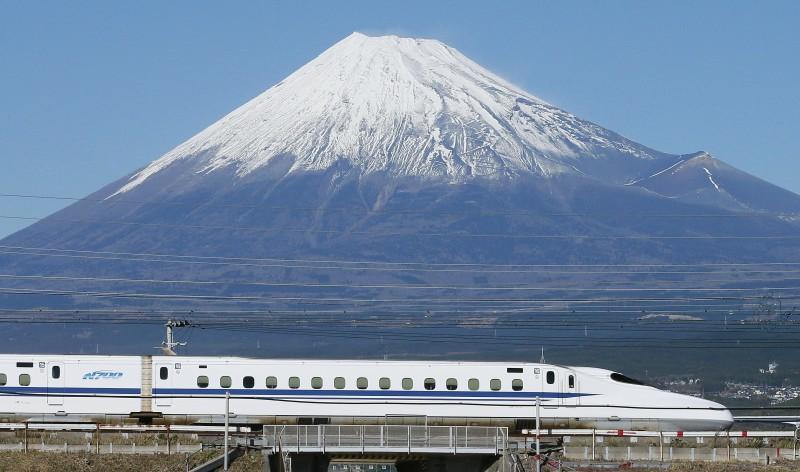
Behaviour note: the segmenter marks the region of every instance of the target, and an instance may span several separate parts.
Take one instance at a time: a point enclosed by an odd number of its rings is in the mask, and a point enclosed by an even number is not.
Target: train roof
[[[153,360],[157,362],[188,362],[188,363],[209,361],[218,362],[262,362],[266,361],[271,363],[288,364],[295,363],[312,365],[336,363],[340,364],[363,365],[367,364],[382,365],[406,365],[410,364],[421,365],[473,365],[507,367],[554,367],[573,368],[573,367],[556,364],[521,361],[481,361],[459,360],[431,360],[421,359],[387,360],[365,359],[323,359],[301,358],[270,358],[231,356],[215,356],[181,355],[174,356],[152,355]],[[74,359],[123,359],[130,360],[139,359],[144,356],[126,355],[77,354],[27,353],[22,354],[0,354],[0,359]]]

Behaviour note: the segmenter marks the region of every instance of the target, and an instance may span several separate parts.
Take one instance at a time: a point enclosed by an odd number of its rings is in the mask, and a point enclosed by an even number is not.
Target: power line
[[[600,287],[590,288],[580,287],[516,286],[492,286],[411,284],[366,284],[344,283],[288,282],[248,282],[218,281],[143,279],[63,276],[0,274],[0,279],[66,281],[119,282],[149,284],[179,284],[215,286],[220,285],[231,285],[275,287],[330,288],[366,289],[421,290],[474,291],[510,291],[585,292],[749,292],[753,291],[768,292],[776,292],[792,290],[800,290],[800,286],[784,287],[727,287],[723,288],[709,287],[705,288],[691,287],[664,287],[650,288],[628,287]]]
[[[754,340],[748,339],[743,342],[739,342],[699,339],[695,341],[684,339],[679,340],[658,338],[635,339],[613,338],[598,340],[573,336],[559,338],[549,335],[543,344],[554,347],[569,346],[577,347],[592,346],[598,347],[629,348],[635,347],[643,348],[694,349],[708,349],[712,348],[727,349],[759,348],[770,349],[800,348],[800,343],[795,340],[780,341],[776,340]],[[505,335],[497,337],[488,335],[478,336],[459,335],[451,336],[442,333],[428,334],[404,334],[387,332],[375,333],[344,332],[340,330],[330,330],[320,331],[273,327],[269,327],[261,329],[250,326],[240,327],[205,327],[201,325],[199,329],[213,329],[225,331],[250,333],[261,332],[266,334],[273,333],[293,334],[324,338],[334,337],[352,339],[365,339],[376,341],[380,337],[397,341],[451,343],[462,344],[468,341],[507,346],[518,346],[531,347],[531,339],[527,337],[512,339]]]
[[[292,310],[230,310],[222,312],[208,311],[203,312],[167,310],[115,309],[68,310],[40,309],[15,309],[3,308],[0,317],[5,320],[41,321],[46,320],[160,319],[169,318],[189,318],[193,320],[254,323],[259,322],[284,322],[303,323],[323,321],[357,325],[375,323],[385,326],[395,325],[408,326],[501,327],[585,327],[617,329],[626,326],[662,329],[666,327],[679,329],[709,326],[726,330],[800,326],[800,320],[781,318],[763,320],[755,319],[732,320],[728,323],[722,319],[654,319],[632,318],[616,319],[605,317],[599,318],[594,315],[630,315],[630,312],[569,312],[558,316],[550,311],[518,313],[511,315],[483,312],[464,312],[457,310],[442,312],[431,315],[425,312],[374,310],[329,310],[309,311],[296,309]],[[385,315],[394,315],[390,318],[380,318]]]
[[[32,308],[26,309],[0,308],[0,314],[5,312],[36,314],[54,313],[91,315],[100,313],[121,314],[160,314],[173,316],[206,315],[228,316],[235,315],[264,315],[301,314],[305,316],[322,315],[351,315],[378,314],[396,315],[405,314],[417,316],[423,314],[439,318],[449,315],[466,316],[470,315],[493,316],[508,318],[521,315],[536,315],[538,320],[547,315],[567,315],[572,319],[594,321],[589,318],[598,315],[652,315],[657,316],[677,314],[681,315],[722,313],[727,314],[734,310],[738,311],[744,308],[730,305],[725,308],[705,308],[701,305],[697,308],[672,308],[668,309],[655,307],[618,305],[600,309],[596,304],[573,309],[565,309],[540,306],[509,308],[505,305],[495,305],[475,307],[470,306],[462,307],[456,306],[448,309],[432,308],[426,305],[403,304],[398,306],[383,304],[377,309],[370,306],[342,309],[316,309],[298,308],[289,310],[276,308],[256,310],[195,310],[191,309],[181,310],[146,310],[123,307],[110,309],[82,308],[61,309],[49,308]],[[688,322],[696,323],[704,320],[669,319],[663,322],[670,324]],[[643,321],[654,323],[658,319],[638,317]],[[619,323],[615,319],[607,323]]]
[[[479,342],[483,345],[520,346],[531,347],[529,336],[519,336],[478,334],[435,333],[398,333],[396,329],[369,330],[362,328],[357,331],[348,331],[337,328],[321,330],[294,327],[256,326],[249,323],[243,324],[202,323],[192,325],[192,327],[205,330],[268,334],[291,334],[301,336],[324,338],[366,339],[373,341],[384,340],[410,342],[431,342],[452,343]],[[562,336],[550,335],[547,339],[547,345],[553,347],[566,347],[658,348],[681,349],[790,349],[800,348],[800,344],[795,339],[750,339],[738,340],[678,338],[627,337],[611,336],[606,337],[598,336],[587,338],[575,336]],[[155,323],[142,320],[108,320],[107,324],[122,325],[146,325]],[[86,324],[77,321],[62,324]],[[159,327],[163,320],[157,320]],[[24,324],[37,324],[29,321]]]
[[[358,261],[314,259],[266,258],[187,255],[163,253],[146,253],[82,250],[21,246],[0,245],[0,253],[31,255],[51,257],[93,258],[89,256],[114,256],[107,259],[113,259],[118,256],[138,258],[159,258],[157,259],[128,259],[135,261],[220,265],[231,265],[260,266],[256,263],[337,264],[337,267],[318,267],[271,265],[266,267],[327,269],[346,270],[405,270],[425,272],[436,271],[478,271],[482,272],[500,268],[502,272],[526,269],[575,268],[600,268],[604,267],[617,268],[667,268],[671,267],[684,268],[692,267],[705,268],[728,268],[770,266],[800,266],[800,262],[766,262],[720,263],[656,264],[492,264],[470,263],[446,263]],[[345,267],[357,265],[365,267]],[[18,252],[20,251],[38,251],[36,252]],[[101,260],[107,257],[96,257]],[[551,273],[545,269],[544,273]],[[376,268],[373,266],[386,266]]]
[[[50,221],[70,223],[88,223],[92,224],[175,228],[208,229],[231,231],[253,231],[278,235],[286,233],[361,235],[380,236],[481,238],[504,239],[570,240],[643,240],[773,240],[800,240],[800,235],[696,235],[690,236],[668,235],[639,235],[617,236],[603,235],[527,234],[487,233],[470,233],[461,231],[439,232],[422,232],[418,231],[404,232],[381,232],[352,230],[270,227],[237,226],[229,225],[206,225],[190,224],[133,222],[122,220],[79,219],[69,219],[53,217],[31,217],[11,215],[0,215],[0,219],[39,221],[46,218]]]
[[[0,287],[0,293],[24,295],[33,294],[61,296],[81,296],[119,298],[128,298],[190,300],[207,300],[244,302],[291,301],[336,302],[350,302],[365,301],[364,299],[341,297],[312,297],[290,296],[234,296],[212,295],[172,294],[91,291],[38,289],[14,287]],[[369,301],[374,302],[388,301],[393,302],[402,302],[406,300],[420,302],[420,301],[450,303],[454,302],[489,303],[498,302],[513,303],[548,302],[581,303],[592,302],[600,299],[552,298],[517,298],[513,299],[505,298],[482,298],[478,299],[460,298],[445,298],[423,299],[392,298],[382,299],[370,298]],[[675,300],[688,301],[759,300],[764,297],[758,296],[702,296],[704,297],[652,298],[622,299],[618,298],[614,300],[647,301],[666,301]],[[757,290],[762,292],[766,289],[712,289],[706,291],[732,291],[736,292]],[[789,294],[788,299],[800,298],[800,295]],[[797,288],[785,287],[780,290],[796,290]],[[666,291],[675,291],[670,288]]]
[[[406,208],[394,208],[382,207],[378,209],[362,206],[340,207],[321,206],[317,207],[299,207],[256,204],[234,204],[204,203],[200,205],[193,205],[193,208],[239,208],[297,212],[348,212],[361,211],[371,214],[378,214],[388,212],[399,214],[439,214],[462,215],[528,216],[551,217],[582,217],[615,216],[639,218],[788,218],[800,216],[796,213],[754,212],[700,213],[623,213],[619,212],[609,213],[546,212],[500,211],[477,208],[473,210],[457,211],[442,209],[433,209],[425,210]],[[11,193],[0,193],[0,197],[7,198],[51,200],[98,203],[117,205],[121,203],[162,206],[188,206],[186,202],[173,201],[133,200],[128,198],[122,201],[105,198],[77,197],[50,195]]]
[[[418,272],[435,273],[439,272],[458,273],[504,274],[585,275],[708,275],[718,274],[727,275],[778,274],[800,274],[800,269],[787,270],[727,269],[727,273],[721,269],[706,271],[655,271],[631,270],[627,271],[595,270],[591,271],[581,270],[523,269],[519,270],[511,269],[503,269],[495,270],[491,269],[453,268],[438,269],[434,268],[354,266],[324,266],[270,263],[246,263],[202,261],[179,259],[149,259],[133,257],[115,256],[98,256],[82,254],[48,253],[27,252],[18,250],[10,251],[0,250],[0,254],[71,258],[91,260],[111,260],[137,262],[151,262],[177,264],[210,265],[264,268],[326,270],[355,271],[406,272]]]

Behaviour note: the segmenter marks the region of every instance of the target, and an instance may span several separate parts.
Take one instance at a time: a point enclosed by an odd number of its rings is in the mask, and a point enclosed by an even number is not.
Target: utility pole
[[[160,347],[164,354],[170,356],[175,356],[176,354],[175,348],[182,346],[186,346],[187,342],[176,342],[174,339],[174,328],[183,327],[190,327],[191,323],[186,320],[174,320],[170,319],[165,324],[166,331],[165,338]]]
[[[229,452],[228,449],[229,423],[230,407],[229,409],[230,399],[230,395],[229,391],[226,391],[225,402],[224,444],[224,462],[223,471],[228,472],[229,470],[229,460],[228,456]]]
[[[536,398],[536,472],[541,472],[540,441],[540,431],[541,427],[540,420],[540,398],[538,395]]]

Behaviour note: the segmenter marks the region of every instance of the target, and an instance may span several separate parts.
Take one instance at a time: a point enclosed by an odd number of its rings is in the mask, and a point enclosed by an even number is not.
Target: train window
[[[497,391],[501,390],[501,385],[502,387],[501,380],[499,379],[491,379],[490,382],[490,389],[493,391]]]
[[[51,371],[51,375],[53,379],[59,379],[61,375],[61,370],[60,366],[52,366]]]
[[[425,390],[435,390],[436,386],[436,382],[435,379],[431,378],[426,378],[424,381],[423,385]]]
[[[457,390],[458,386],[458,384],[457,379],[453,378],[448,378],[446,381],[446,389],[449,390]]]
[[[471,378],[468,382],[468,386],[469,390],[474,391],[479,390],[480,388],[480,382],[479,380],[475,378]]]
[[[245,388],[253,388],[255,383],[253,377],[251,376],[245,376],[242,381],[244,389]]]
[[[7,375],[3,373],[4,374],[0,374],[0,386],[3,386],[7,384]]]
[[[29,386],[31,381],[30,375],[28,374],[20,374],[19,377],[19,382],[20,386]]]
[[[391,383],[390,379],[386,377],[383,377],[379,379],[379,388],[383,390],[387,390],[391,388]]]
[[[209,378],[206,376],[198,376],[197,379],[197,386],[201,388],[207,388],[209,385]]]
[[[546,376],[546,380],[547,384],[554,384],[555,382],[555,372],[553,371],[547,371]]]
[[[162,380],[167,380],[168,378],[168,368],[166,367],[160,367],[159,372],[159,378]]]
[[[230,376],[222,376],[220,379],[220,387],[225,388],[230,388],[232,384],[232,380]]]
[[[357,385],[356,385],[358,389],[367,389],[368,387],[368,382],[367,378],[363,377],[359,377],[358,379],[357,377]]]
[[[519,391],[523,390],[523,381],[520,379],[513,379],[512,382],[512,390],[515,391]]]
[[[637,385],[646,385],[645,383],[639,380],[631,378],[619,373],[612,373],[610,377],[613,380],[622,383]]]
[[[274,376],[268,376],[266,379],[266,387],[270,389],[273,389],[277,388],[278,384],[277,378]]]
[[[300,386],[300,381],[299,377],[293,376],[289,377],[288,384],[290,389],[298,389]]]
[[[575,388],[575,379],[573,375],[569,375],[568,378],[568,387],[572,389],[573,388]]]
[[[402,386],[403,390],[412,390],[413,388],[413,379],[409,378],[403,378],[402,381]]]
[[[336,377],[334,380],[334,388],[339,389],[344,389],[346,386],[346,381],[344,377]]]
[[[321,389],[323,386],[323,379],[320,377],[312,377],[311,382],[311,387],[314,389]]]

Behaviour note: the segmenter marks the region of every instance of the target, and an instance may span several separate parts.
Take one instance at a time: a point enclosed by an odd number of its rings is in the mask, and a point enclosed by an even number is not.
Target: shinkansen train
[[[542,428],[591,428],[669,431],[722,430],[732,426],[732,414],[720,403],[660,390],[616,372],[601,369],[535,363],[324,360],[276,360],[227,357],[56,355],[0,355],[0,421],[125,422],[188,424],[216,424],[224,422],[226,394],[230,403],[231,423],[244,425],[287,424],[403,424],[507,426],[513,430],[533,427],[538,407]]]

